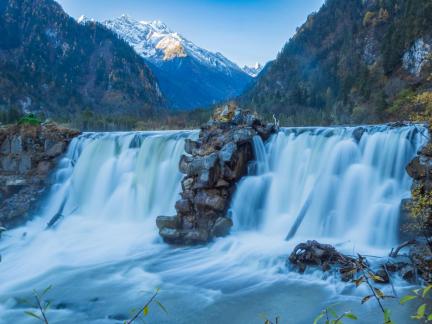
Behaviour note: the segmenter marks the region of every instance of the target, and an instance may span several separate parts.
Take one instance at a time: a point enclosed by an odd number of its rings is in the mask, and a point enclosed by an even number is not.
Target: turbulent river
[[[359,143],[355,139],[354,128],[290,128],[282,130],[265,144],[257,137],[254,142],[255,162],[250,165],[249,175],[239,183],[229,212],[235,225],[231,235],[203,247],[174,248],[162,243],[154,222],[157,215],[175,215],[174,206],[181,190],[178,164],[186,138],[195,138],[199,133],[191,131],[169,132],[87,133],[73,141],[53,177],[53,185],[33,219],[24,226],[8,232],[0,242],[0,323],[34,323],[35,319],[25,316],[24,311],[29,309],[19,300],[31,297],[32,289],[42,290],[49,285],[53,286],[47,298],[53,303],[48,315],[51,323],[121,323],[128,318],[131,310],[142,305],[156,288],[161,288],[159,299],[167,309],[168,315],[156,307],[151,308],[147,323],[263,323],[264,313],[269,317],[281,316],[281,323],[311,323],[323,307],[336,302],[340,311],[352,310],[360,316],[358,323],[378,323],[380,314],[375,304],[359,305],[366,291],[341,282],[335,276],[314,270],[301,275],[286,267],[284,262],[296,243],[309,239],[336,245],[338,249],[350,254],[360,252],[368,255],[385,256],[398,241],[399,210],[402,199],[410,197],[411,181],[404,168],[426,141],[427,131],[419,125],[394,128],[387,126],[368,126]],[[409,307],[394,307],[398,301],[388,301],[398,324],[408,322]],[[53,228],[47,229],[47,223],[57,214],[63,215]],[[396,279],[397,291],[402,292],[408,288],[401,280]]]

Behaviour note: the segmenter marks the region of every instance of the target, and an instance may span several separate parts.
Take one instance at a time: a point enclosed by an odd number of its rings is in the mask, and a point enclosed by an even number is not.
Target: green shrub
[[[32,114],[29,114],[23,117],[18,121],[18,125],[30,125],[39,126],[42,122],[36,116]]]

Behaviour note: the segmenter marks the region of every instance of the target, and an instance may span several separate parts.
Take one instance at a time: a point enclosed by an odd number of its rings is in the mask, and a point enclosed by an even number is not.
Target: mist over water
[[[236,323],[261,323],[259,313],[275,311],[281,316],[288,312],[292,323],[307,323],[331,300],[342,299],[346,305],[357,308],[359,291],[352,291],[333,277],[316,271],[302,276],[286,268],[285,259],[296,243],[309,239],[336,244],[340,250],[385,255],[398,241],[399,208],[402,199],[409,197],[411,182],[404,168],[427,139],[427,130],[419,126],[400,127],[368,126],[359,143],[353,136],[354,128],[299,128],[283,129],[265,144],[258,138],[254,139],[255,162],[250,164],[250,174],[239,183],[230,211],[235,225],[231,235],[203,247],[173,248],[163,243],[159,237],[155,222],[157,215],[175,215],[174,202],[179,198],[181,175],[177,169],[186,138],[197,138],[198,132],[86,133],[72,142],[53,179],[53,185],[36,217],[25,226],[11,231],[0,242],[1,263],[0,270],[0,323],[33,323],[22,314],[24,309],[16,299],[30,296],[31,288],[42,289],[51,284],[54,304],[50,314],[54,323],[119,323],[128,316],[130,309],[140,305],[155,287],[162,287],[161,299],[171,314],[166,315],[156,310],[151,314],[154,323],[225,323],[228,319]],[[46,229],[47,223],[57,214],[62,215],[52,229]],[[365,316],[374,312],[373,308],[364,307]]]

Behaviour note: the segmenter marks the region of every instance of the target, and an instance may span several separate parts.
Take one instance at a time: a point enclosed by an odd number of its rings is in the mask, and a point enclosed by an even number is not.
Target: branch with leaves
[[[367,302],[371,299],[375,299],[377,302],[382,313],[384,317],[384,324],[394,324],[390,317],[390,310],[385,308],[382,301],[387,298],[396,298],[396,296],[390,296],[386,295],[377,287],[373,286],[372,282],[386,282],[383,278],[377,275],[371,270],[369,266],[366,258],[359,254],[358,253],[358,258],[356,261],[356,265],[355,272],[360,275],[357,279],[353,280],[356,287],[359,287],[364,282],[372,293],[364,297],[361,302],[363,304]]]
[[[156,298],[160,290],[159,287],[149,300],[145,303],[143,307],[142,307],[136,312],[135,313],[129,321],[125,321],[124,323],[126,324],[130,324],[136,321],[141,315],[145,317],[148,316],[150,307],[152,303],[154,303],[166,313],[168,313],[166,309],[160,301],[156,300]]]
[[[322,310],[320,314],[316,317],[313,323],[314,324],[318,324],[322,321],[325,321],[322,323],[329,324],[343,324],[342,320],[345,319],[356,320],[358,319],[356,315],[354,315],[351,311],[342,313],[343,314],[339,314],[332,308],[338,304],[334,304],[330,306],[329,306]]]
[[[27,316],[35,318],[42,322],[46,324],[49,324],[46,313],[49,309],[51,305],[51,301],[45,301],[44,298],[49,291],[50,291],[52,287],[50,284],[50,286],[46,288],[40,293],[36,290],[33,290],[33,293],[35,300],[36,303],[32,303],[25,301],[24,302],[28,305],[33,308],[38,309],[38,311],[36,312],[30,311],[26,311],[24,312]]]
[[[410,301],[416,300],[421,302],[421,305],[417,309],[416,314],[410,317],[415,320],[422,321],[425,323],[432,323],[432,297],[429,295],[432,290],[432,285],[429,285],[423,288],[413,290],[414,295],[407,295],[400,299],[400,304],[404,304]]]

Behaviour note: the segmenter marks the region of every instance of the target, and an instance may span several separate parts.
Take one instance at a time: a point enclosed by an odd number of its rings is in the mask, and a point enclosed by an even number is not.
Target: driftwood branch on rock
[[[253,160],[253,138],[257,136],[266,141],[276,130],[273,124],[264,124],[253,113],[240,109],[230,104],[216,110],[211,120],[201,128],[198,140],[186,140],[185,145],[186,154],[181,157],[179,168],[182,173],[186,175],[182,181],[182,189],[181,198],[176,204],[177,215],[172,217],[162,216],[158,217],[156,222],[161,236],[167,243],[185,245],[189,245],[206,243],[215,237],[221,237],[228,234],[233,224],[231,219],[226,214],[237,182],[246,175],[249,162]]]
[[[432,284],[432,254],[425,243],[418,240],[402,243],[397,249],[391,253],[389,258],[381,258],[371,266],[368,270],[372,279],[380,283],[391,283],[390,275],[397,272],[404,279],[409,282],[414,283],[419,279]],[[287,262],[298,268],[301,273],[304,273],[308,267],[320,268],[324,272],[333,269],[338,269],[342,281],[348,281],[353,280],[359,269],[364,268],[364,263],[368,261],[363,257],[354,257],[345,255],[335,249],[332,245],[319,243],[316,241],[306,241],[308,242],[298,244],[288,258]],[[407,255],[401,256],[398,255],[401,249],[409,246],[410,248]]]

